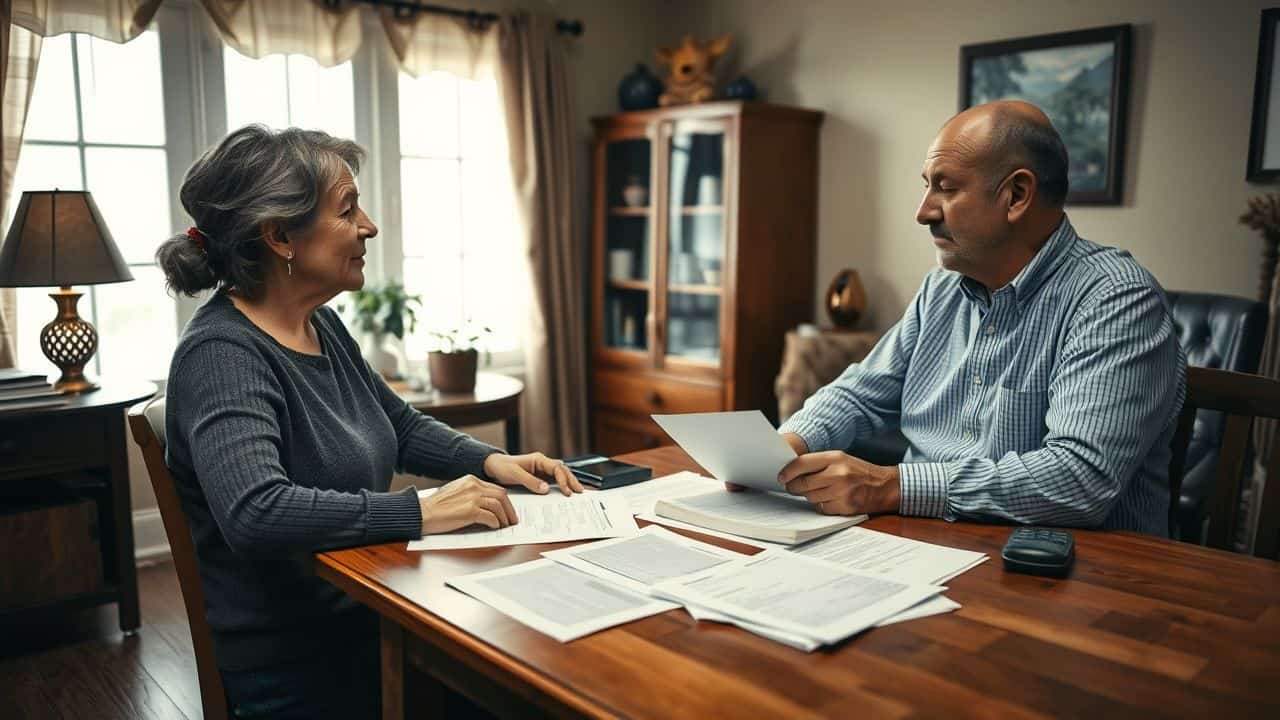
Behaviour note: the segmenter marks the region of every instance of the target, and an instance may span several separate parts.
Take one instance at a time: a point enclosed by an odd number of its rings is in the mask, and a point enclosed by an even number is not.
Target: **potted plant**
[[[478,350],[481,340],[493,332],[489,327],[474,328],[473,324],[468,320],[458,327],[439,332],[430,333],[439,342],[439,347],[429,353],[428,359],[432,386],[443,392],[463,393],[474,391],[478,362]],[[490,357],[487,347],[484,351],[487,364]]]
[[[398,354],[385,346],[387,334],[392,335],[399,341],[403,341],[406,328],[412,333],[416,326],[415,306],[421,306],[421,295],[409,295],[402,284],[393,281],[381,287],[373,286],[350,292],[350,312],[363,339],[362,352],[373,368],[388,379],[400,378]],[[346,304],[338,306],[341,312],[348,312]]]

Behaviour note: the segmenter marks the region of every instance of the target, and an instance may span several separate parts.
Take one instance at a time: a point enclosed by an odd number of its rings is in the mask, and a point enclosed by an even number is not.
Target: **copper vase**
[[[866,295],[856,270],[846,268],[837,273],[827,291],[825,305],[833,325],[839,328],[851,328],[866,310]]]

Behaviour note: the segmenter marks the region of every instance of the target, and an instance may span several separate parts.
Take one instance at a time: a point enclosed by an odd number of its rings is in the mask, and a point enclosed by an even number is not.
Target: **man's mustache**
[[[951,240],[953,239],[951,232],[942,222],[933,222],[929,224],[929,229],[932,236],[936,238]]]

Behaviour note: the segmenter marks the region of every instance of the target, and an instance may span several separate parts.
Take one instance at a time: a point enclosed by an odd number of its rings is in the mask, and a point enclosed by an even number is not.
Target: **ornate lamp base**
[[[64,285],[59,291],[50,295],[57,305],[58,311],[56,318],[42,329],[40,337],[41,348],[48,359],[61,369],[61,377],[54,383],[54,388],[65,392],[78,393],[97,389],[99,386],[86,378],[83,371],[84,366],[97,349],[98,336],[94,326],[78,315],[77,306],[82,294]]]

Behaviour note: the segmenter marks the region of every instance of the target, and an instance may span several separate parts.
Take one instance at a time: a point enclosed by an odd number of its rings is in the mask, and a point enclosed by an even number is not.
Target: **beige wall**
[[[1122,206],[1068,208],[1073,224],[1088,239],[1129,249],[1168,289],[1202,290],[1254,296],[1261,245],[1259,237],[1236,222],[1248,198],[1265,189],[1244,182],[1260,11],[1274,1],[1118,0],[863,0],[842,2],[742,0],[708,0],[693,7],[661,39],[672,42],[686,26],[705,34],[733,31],[736,46],[724,73],[746,72],[774,101],[816,108],[828,113],[822,136],[818,279],[820,291],[840,267],[857,267],[868,289],[872,326],[880,330],[895,322],[935,259],[927,233],[913,222],[922,184],[919,175],[924,153],[939,126],[957,109],[958,48],[965,44],[1123,23],[1133,23],[1135,32],[1124,202]]]

